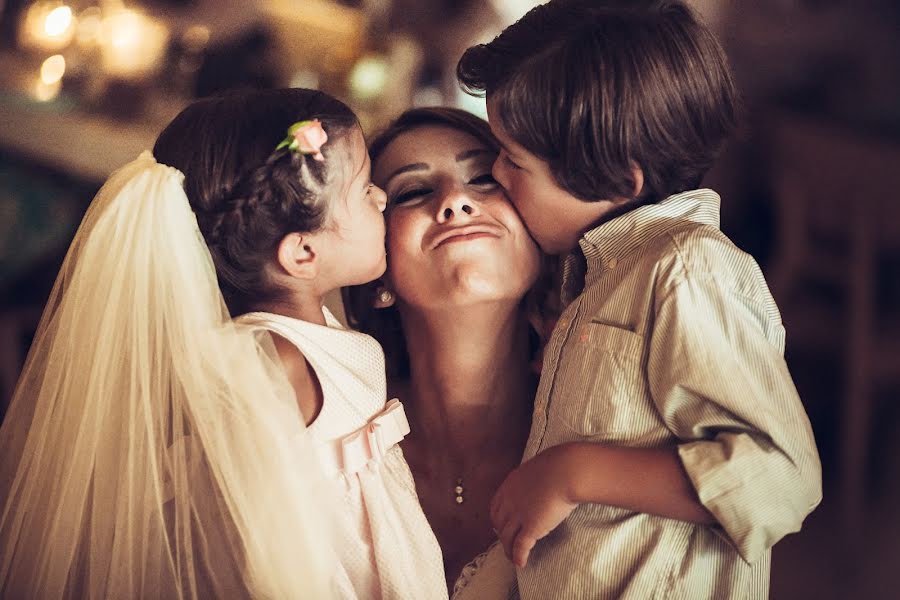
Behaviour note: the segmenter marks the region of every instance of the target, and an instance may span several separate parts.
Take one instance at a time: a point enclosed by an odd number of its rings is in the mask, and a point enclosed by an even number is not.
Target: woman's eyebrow
[[[497,153],[490,150],[483,148],[474,149],[468,150],[456,155],[455,158],[456,162],[461,162],[481,155],[488,154],[492,155]]]
[[[385,187],[394,177],[408,172],[426,170],[430,169],[430,167],[427,163],[423,163],[411,163],[399,168],[392,173],[386,178],[385,183]]]

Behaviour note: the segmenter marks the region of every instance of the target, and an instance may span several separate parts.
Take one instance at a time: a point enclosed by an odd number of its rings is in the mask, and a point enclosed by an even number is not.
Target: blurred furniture
[[[879,384],[900,384],[900,324],[897,306],[882,306],[878,295],[886,257],[900,258],[900,143],[869,137],[809,118],[781,113],[766,125],[778,230],[776,254],[770,277],[773,291],[783,312],[789,339],[813,347],[835,342],[842,357],[844,389],[839,416],[839,490],[847,552],[851,557],[862,541],[873,422],[876,415],[875,395]],[[825,303],[822,284],[838,290],[838,302]]]
[[[112,171],[137,157],[141,151],[152,149],[156,137],[166,121],[121,122],[99,115],[74,110],[56,111],[36,103],[31,103],[20,98],[0,97],[0,147],[24,158],[33,159],[35,163],[55,169],[84,181],[103,182]],[[172,118],[181,109],[173,107]]]
[[[276,65],[280,69],[281,85],[296,83],[318,84],[313,86],[334,93],[339,93],[345,85],[345,78],[366,47],[366,29],[368,25],[365,12],[359,9],[341,5],[328,0],[306,0],[301,3],[290,0],[268,0],[261,5],[275,39]],[[303,81],[304,72],[317,80],[309,82]],[[302,81],[296,82],[299,74]]]

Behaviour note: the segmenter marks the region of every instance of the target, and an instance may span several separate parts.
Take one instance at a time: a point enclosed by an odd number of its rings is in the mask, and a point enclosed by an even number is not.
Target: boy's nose
[[[386,210],[387,198],[385,191],[375,184],[371,184],[372,188],[371,192],[374,196],[376,203],[377,207],[379,208],[380,212],[384,212]]]

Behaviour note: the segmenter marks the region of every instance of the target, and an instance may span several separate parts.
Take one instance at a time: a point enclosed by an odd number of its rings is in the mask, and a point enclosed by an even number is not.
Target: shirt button
[[[610,269],[614,269],[617,265],[619,261],[615,258],[612,258],[614,259],[610,259],[607,263],[607,267]]]
[[[568,327],[569,321],[568,319],[560,319],[557,324],[560,328],[564,329]]]

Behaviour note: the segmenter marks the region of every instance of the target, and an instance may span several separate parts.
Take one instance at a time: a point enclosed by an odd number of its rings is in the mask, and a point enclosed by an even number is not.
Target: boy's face
[[[496,107],[489,97],[487,107],[491,129],[500,142],[502,149],[493,167],[494,178],[502,185],[534,238],[547,254],[566,254],[575,248],[581,235],[595,226],[605,214],[616,206],[613,202],[605,200],[588,202],[579,199],[560,187],[551,173],[547,163],[518,144],[506,133],[497,118]]]

